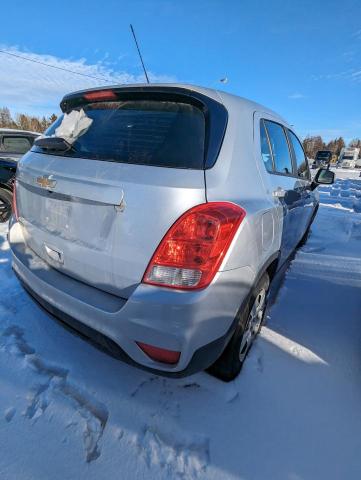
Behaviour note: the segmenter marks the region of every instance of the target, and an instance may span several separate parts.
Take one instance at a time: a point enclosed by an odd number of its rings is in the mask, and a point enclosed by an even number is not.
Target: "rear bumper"
[[[61,322],[82,336],[107,352],[116,358],[123,361],[128,364],[143,369],[152,373],[159,374],[166,377],[177,378],[185,377],[207,368],[220,356],[233,333],[235,326],[232,324],[226,334],[214,341],[196,350],[186,368],[180,371],[171,371],[161,370],[143,365],[135,361],[118,345],[108,337],[82,323],[55,307],[50,303],[46,301],[32,290],[30,286],[24,283],[22,279],[17,275],[21,283],[25,289],[39,305]]]
[[[67,276],[52,268],[25,245],[19,222],[10,226],[9,239],[13,254],[13,269],[28,292],[49,312],[91,340],[110,351],[113,355],[131,364],[163,375],[177,377],[189,375],[210,366],[221,354],[235,328],[235,318],[240,305],[246,300],[254,280],[253,271],[247,267],[219,273],[208,288],[198,292],[183,292],[142,284],[138,285],[127,300],[105,292]],[[163,348],[182,352],[177,365],[169,365],[151,360],[137,345],[136,340]]]

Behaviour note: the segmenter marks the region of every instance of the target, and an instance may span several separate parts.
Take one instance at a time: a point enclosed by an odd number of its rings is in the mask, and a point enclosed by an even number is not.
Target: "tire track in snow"
[[[69,371],[61,367],[50,364],[37,355],[35,349],[28,344],[24,337],[24,331],[16,325],[12,325],[5,329],[1,335],[1,339],[0,350],[24,359],[28,367],[30,368],[40,377],[41,381],[33,387],[27,398],[28,400],[28,406],[24,412],[24,416],[29,419],[35,421],[45,412],[50,403],[49,396],[54,393],[63,395],[71,404],[84,421],[83,437],[86,459],[88,463],[97,459],[101,453],[100,443],[109,415],[107,408],[101,403],[96,400],[88,393],[84,390],[79,388],[68,380]],[[13,415],[6,415],[6,420],[11,421]]]

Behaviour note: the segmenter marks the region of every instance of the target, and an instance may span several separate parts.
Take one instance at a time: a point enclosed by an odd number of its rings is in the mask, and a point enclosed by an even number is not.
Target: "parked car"
[[[315,157],[315,159],[311,167],[314,169],[314,168],[327,167],[331,163],[333,155],[331,151],[323,150],[322,151],[318,151]]]
[[[18,159],[31,148],[34,140],[40,134],[32,132],[10,129],[0,128],[0,223],[8,221],[11,215],[12,190],[12,186],[16,170],[16,167]]]
[[[66,96],[61,103],[63,114],[21,160],[18,165],[13,216],[10,225],[9,239],[13,255],[14,271],[30,294],[50,312],[127,362],[166,376],[179,377],[210,367],[213,373],[224,380],[231,380],[238,374],[264,318],[270,282],[307,234],[318,207],[317,184],[333,182],[334,173],[322,168],[312,183],[305,154],[298,138],[288,123],[269,109],[236,96],[200,87],[176,85],[138,85],[80,91]]]

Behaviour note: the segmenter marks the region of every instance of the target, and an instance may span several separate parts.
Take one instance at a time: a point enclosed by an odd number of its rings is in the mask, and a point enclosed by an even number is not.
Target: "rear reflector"
[[[211,202],[193,207],[182,215],[169,230],[159,245],[150,262],[143,278],[144,283],[178,289],[199,289],[208,286],[219,269],[227,251],[246,213],[242,208],[235,204],[226,202]]]
[[[140,342],[135,342],[143,352],[153,360],[164,363],[170,364],[174,364],[178,363],[180,356],[180,352],[165,349]]]
[[[113,100],[117,98],[117,96],[115,92],[111,90],[103,90],[99,91],[89,92],[85,94],[84,95],[84,99],[88,100],[89,101],[98,101],[109,100]]]
[[[13,188],[12,205],[12,210],[15,217],[17,221],[18,219],[17,201],[16,199],[16,180],[14,180],[13,184]]]

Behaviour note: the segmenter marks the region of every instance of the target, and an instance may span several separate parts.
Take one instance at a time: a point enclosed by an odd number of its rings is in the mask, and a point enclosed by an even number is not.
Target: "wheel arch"
[[[233,349],[239,337],[239,331],[243,333],[247,318],[248,318],[249,307],[253,299],[256,295],[257,288],[266,274],[271,282],[274,277],[278,269],[279,259],[279,252],[275,252],[264,264],[257,274],[254,282],[250,289],[248,294],[242,302],[232,323],[232,324],[223,340],[225,340],[223,346],[217,359],[208,369],[211,374],[225,381],[230,381],[239,373],[241,366],[229,371],[229,366],[230,358],[233,358]]]
[[[241,304],[239,308],[232,324],[229,330],[230,334],[229,337],[229,341],[235,331],[244,311],[247,307],[251,299],[255,292],[260,281],[266,272],[269,275],[270,284],[278,270],[279,266],[280,253],[281,252],[277,251],[267,259],[267,260],[259,270],[251,287],[248,294],[244,299]]]

